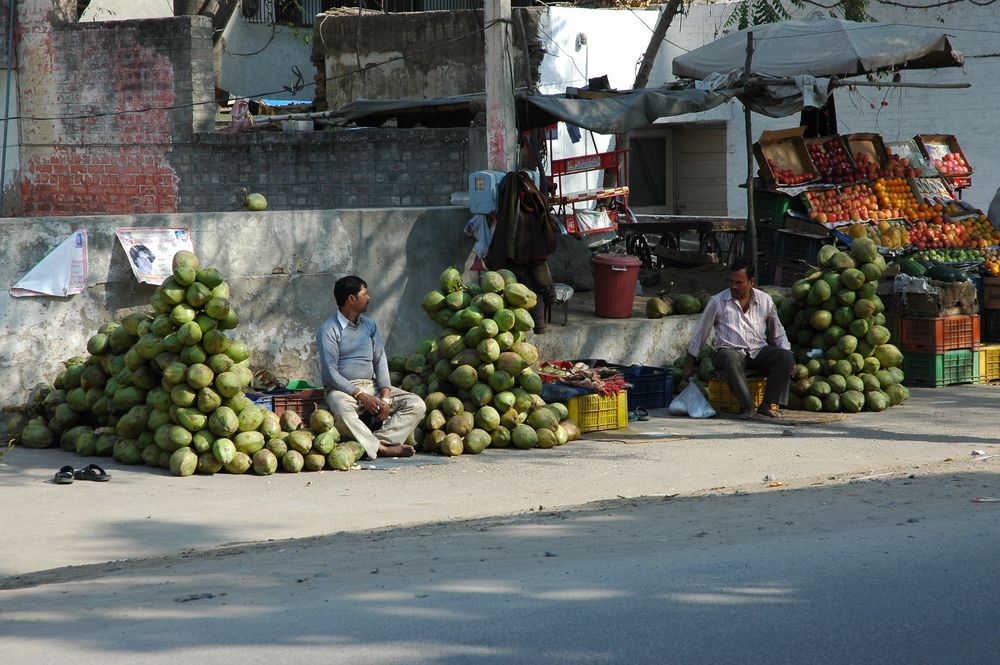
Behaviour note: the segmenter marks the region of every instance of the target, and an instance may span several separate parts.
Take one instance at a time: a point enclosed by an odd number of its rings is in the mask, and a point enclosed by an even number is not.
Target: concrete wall
[[[340,16],[326,16],[314,25],[312,61],[324,63],[324,75],[330,82],[325,88],[326,107],[335,110],[359,98],[380,99],[432,98],[439,96],[478,93],[485,91],[483,11],[454,10],[448,11]],[[525,87],[536,81],[538,64],[543,55],[539,27],[546,17],[547,10],[517,8],[512,11],[513,33],[513,71],[516,87]],[[362,74],[355,73],[362,68],[367,68]]]
[[[22,402],[33,384],[53,379],[63,359],[85,353],[86,340],[105,321],[146,305],[154,287],[136,283],[114,231],[122,227],[190,227],[195,250],[205,263],[223,270],[232,288],[234,305],[243,322],[233,333],[252,347],[252,362],[281,376],[318,381],[314,336],[319,325],[334,312],[333,283],[344,274],[358,274],[371,284],[372,302],[370,311],[383,328],[390,353],[409,353],[417,340],[437,329],[418,306],[426,292],[437,286],[438,273],[449,265],[462,266],[470,253],[472,240],[462,233],[468,212],[458,208],[403,208],[388,210],[358,210],[212,214],[37,218],[0,221],[3,240],[0,283],[9,288],[74,230],[84,228],[88,233],[90,275],[86,292],[69,298],[13,298],[7,293],[0,294],[0,328],[6,332],[0,351],[0,373],[6,378],[0,406]]]

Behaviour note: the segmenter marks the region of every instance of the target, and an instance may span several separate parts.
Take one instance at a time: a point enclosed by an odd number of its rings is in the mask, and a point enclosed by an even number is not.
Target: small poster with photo
[[[124,250],[138,282],[159,285],[172,273],[172,260],[175,253],[182,250],[193,251],[189,228],[121,228],[116,230],[116,235]]]

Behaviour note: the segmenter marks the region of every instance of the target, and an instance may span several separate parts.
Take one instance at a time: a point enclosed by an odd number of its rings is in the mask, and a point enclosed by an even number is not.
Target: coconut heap
[[[226,333],[238,326],[239,320],[230,303],[230,289],[217,268],[201,268],[198,256],[183,250],[173,257],[173,273],[151,294],[149,311],[133,312],[119,321],[105,323],[87,342],[88,355],[69,358],[51,385],[38,385],[27,404],[15,410],[8,422],[8,431],[17,443],[34,448],[59,447],[86,456],[111,456],[119,462],[165,468],[180,476],[214,472],[272,474],[279,468],[287,472],[316,471],[325,468],[348,470],[365,452],[357,441],[340,442],[331,412],[316,410],[306,424],[293,410],[278,415],[255,403],[245,394],[253,378],[247,345]]]
[[[543,381],[535,370],[539,360],[538,348],[526,341],[526,334],[535,327],[529,310],[537,304],[537,296],[507,270],[484,272],[477,281],[464,283],[458,269],[447,268],[440,276],[440,290],[428,292],[421,305],[428,316],[442,327],[440,334],[422,339],[409,357],[395,356],[388,360],[392,384],[423,397],[428,412],[411,439],[421,450],[453,456],[465,453],[478,453],[488,447],[551,448],[578,437],[581,431],[569,418],[567,407],[561,403],[547,404],[541,396]]]
[[[877,284],[886,265],[876,243],[868,238],[853,239],[849,252],[841,251],[832,245],[823,246],[818,256],[819,267],[792,285],[790,297],[777,300],[779,316],[789,338],[796,361],[788,407],[792,409],[834,412],[882,411],[907,399],[910,391],[903,385],[902,353],[891,341],[890,331],[885,325],[884,304],[876,293]]]

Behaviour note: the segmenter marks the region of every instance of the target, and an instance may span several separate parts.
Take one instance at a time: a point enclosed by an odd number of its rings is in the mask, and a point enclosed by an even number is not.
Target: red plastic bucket
[[[611,318],[631,318],[639,272],[640,262],[638,258],[628,255],[604,253],[595,255],[592,259],[592,265],[595,289],[595,314],[600,317]]]

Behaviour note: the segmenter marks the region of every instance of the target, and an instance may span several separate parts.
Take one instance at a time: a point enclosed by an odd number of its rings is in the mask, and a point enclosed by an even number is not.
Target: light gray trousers
[[[423,399],[417,395],[392,386],[390,396],[390,415],[376,432],[372,433],[360,417],[365,410],[350,394],[337,390],[329,390],[326,394],[326,401],[335,419],[336,427],[343,437],[360,442],[369,459],[376,459],[380,443],[387,445],[401,445],[424,417],[426,409]],[[376,394],[374,381],[364,379],[351,381],[354,386],[371,396]]]

